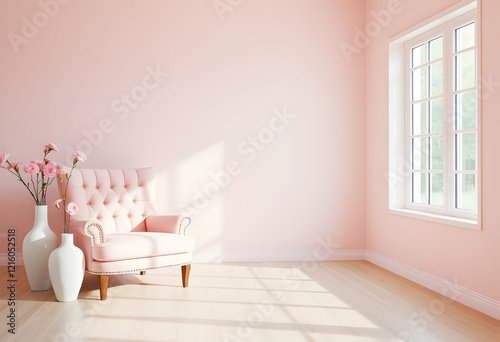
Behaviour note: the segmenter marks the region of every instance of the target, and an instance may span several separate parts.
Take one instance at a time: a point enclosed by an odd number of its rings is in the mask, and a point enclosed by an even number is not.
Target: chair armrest
[[[88,236],[90,236],[92,240],[92,245],[97,245],[103,243],[107,241],[106,236],[102,227],[102,223],[100,221],[96,220],[90,220],[85,222],[84,231]]]
[[[185,232],[188,227],[191,223],[191,221],[192,221],[190,217],[184,216],[186,217],[182,217],[179,221],[178,227],[178,231],[180,235],[185,235]],[[183,223],[185,222],[187,222],[187,224],[185,224]],[[183,228],[183,224],[184,224],[184,226]]]
[[[190,225],[191,221],[190,217],[182,217],[174,215],[156,215],[152,216],[148,216],[145,220],[146,230],[148,232],[161,232],[168,233],[185,235],[186,228]],[[183,223],[187,221],[187,225]]]
[[[106,237],[102,228],[102,224],[96,220],[91,220],[87,221],[83,220],[78,220],[74,221],[71,221],[69,227],[69,232],[73,234],[74,238],[74,242],[75,246],[81,249],[85,255],[86,267],[89,268],[94,260],[92,253],[92,246],[102,243],[106,241]]]

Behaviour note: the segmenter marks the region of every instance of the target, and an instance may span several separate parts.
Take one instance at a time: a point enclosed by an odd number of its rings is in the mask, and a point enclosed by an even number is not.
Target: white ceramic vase
[[[35,206],[35,220],[33,228],[25,237],[23,241],[23,256],[25,268],[31,290],[37,291],[50,290],[51,284],[48,268],[48,260],[50,255],[57,246],[57,237],[48,225],[47,214],[47,206]]]
[[[54,250],[51,254],[49,260],[49,269],[50,277],[57,300],[63,302],[68,302],[76,300],[82,285],[85,267],[85,261],[83,252],[73,244],[73,234],[62,234],[62,239],[61,246]]]

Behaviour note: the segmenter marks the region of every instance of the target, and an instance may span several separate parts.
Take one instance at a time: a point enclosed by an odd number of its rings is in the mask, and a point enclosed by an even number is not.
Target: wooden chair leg
[[[98,276],[100,287],[100,300],[106,300],[107,298],[107,293],[109,277],[108,275],[100,275]]]
[[[191,264],[187,265],[181,266],[182,272],[182,279],[183,287],[188,287],[190,271],[191,269]]]
[[[146,271],[140,271],[140,275],[145,275],[146,273]]]

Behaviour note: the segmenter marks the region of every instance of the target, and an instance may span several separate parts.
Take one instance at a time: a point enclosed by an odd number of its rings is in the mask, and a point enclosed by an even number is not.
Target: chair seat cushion
[[[191,252],[194,247],[194,239],[191,237],[168,233],[144,232],[131,232],[124,234],[110,234],[106,236],[107,241],[92,247],[92,254],[94,259],[100,261],[113,261],[133,259],[175,254]]]

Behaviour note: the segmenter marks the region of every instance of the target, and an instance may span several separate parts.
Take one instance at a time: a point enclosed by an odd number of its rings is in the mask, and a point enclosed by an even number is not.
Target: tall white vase
[[[31,290],[37,291],[50,290],[51,284],[48,268],[48,260],[51,253],[57,246],[57,239],[55,233],[49,228],[47,217],[47,205],[42,206],[35,206],[35,222],[33,228],[25,237],[23,241],[23,256],[25,268]]]
[[[82,285],[85,267],[85,261],[83,252],[78,247],[74,246],[73,239],[73,234],[62,234],[62,239],[61,246],[54,250],[51,254],[49,260],[49,270],[51,282],[58,301],[64,302],[68,302],[76,300]]]

